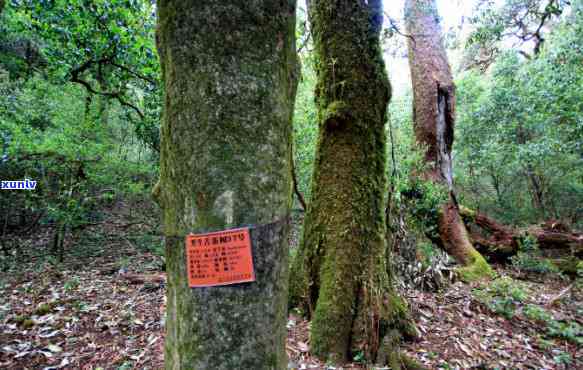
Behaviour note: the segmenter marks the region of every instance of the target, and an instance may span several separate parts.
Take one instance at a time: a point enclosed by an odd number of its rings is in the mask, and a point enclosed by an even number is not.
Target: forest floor
[[[86,230],[69,243],[65,261],[58,264],[39,253],[49,239],[49,229],[22,240],[22,262],[7,273],[0,274],[0,369],[163,369],[164,324],[163,320],[165,288],[160,270],[163,263],[159,252],[160,239],[154,236],[148,223],[132,223],[127,214],[118,214],[102,224]],[[568,279],[555,277],[526,277],[499,266],[497,272],[502,278],[493,283],[479,283],[471,285],[455,283],[438,292],[409,291],[403,292],[409,301],[422,339],[403,345],[404,352],[430,368],[445,369],[583,369],[583,354],[581,326],[583,322],[583,293],[580,287]],[[288,321],[288,340],[286,348],[290,359],[290,369],[332,369],[309,356],[309,323],[291,314]],[[361,369],[367,367],[359,363],[344,366],[343,369]]]

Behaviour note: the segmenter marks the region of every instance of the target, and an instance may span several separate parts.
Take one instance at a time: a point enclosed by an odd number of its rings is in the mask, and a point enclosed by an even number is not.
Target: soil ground
[[[165,289],[163,281],[163,259],[160,255],[161,241],[153,227],[154,221],[134,222],[121,205],[106,220],[82,231],[68,241],[66,259],[58,264],[44,252],[50,237],[51,228],[41,228],[33,236],[20,237],[19,263],[0,275],[0,369],[163,369],[164,322],[163,318]],[[470,285],[455,283],[438,292],[405,291],[421,335],[418,341],[405,344],[402,351],[432,369],[583,369],[583,352],[580,328],[583,323],[583,294],[578,286],[568,279],[538,276],[527,280],[513,271],[499,267],[496,271],[526,295],[518,302],[505,302],[514,315],[509,317],[499,314],[476,296],[476,291],[489,291],[488,283]],[[290,360],[290,369],[335,369],[310,357],[309,322],[291,314],[288,321],[288,339],[286,347]],[[545,310],[555,324],[555,333],[546,321],[529,318],[524,311],[535,306]],[[368,368],[360,363],[344,365],[342,369]],[[576,326],[566,328],[564,323],[571,323]]]

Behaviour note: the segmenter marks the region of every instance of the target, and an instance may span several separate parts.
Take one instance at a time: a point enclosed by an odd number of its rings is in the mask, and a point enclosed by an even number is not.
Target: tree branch
[[[71,71],[71,77],[70,81],[76,83],[80,84],[85,87],[88,92],[98,95],[106,96],[115,99],[123,106],[130,108],[136,112],[141,119],[144,119],[145,117],[141,110],[133,104],[126,101],[121,92],[114,92],[102,91],[94,89],[89,82],[80,78],[80,74],[89,69],[92,65],[97,63],[99,64],[108,63],[113,65],[110,58],[101,58],[103,59],[95,60],[91,59],[87,61],[80,66],[75,68]]]
[[[109,63],[109,64],[127,72],[132,75],[153,85],[157,85],[157,82],[154,80],[137,72],[136,72],[125,66],[112,62]]]
[[[89,82],[81,78],[80,75],[87,70],[94,64],[108,64],[124,70],[132,74],[137,77],[142,79],[155,85],[156,82],[148,78],[130,70],[131,69],[113,62],[113,57],[105,57],[97,60],[90,59],[88,60],[78,67],[77,67],[70,71],[71,77],[70,81],[84,86],[87,91],[93,94],[105,96],[115,99],[123,106],[127,107],[135,111],[142,120],[146,117],[141,110],[135,105],[125,100],[122,92],[114,92],[102,91],[94,89]]]
[[[294,192],[296,195],[301,205],[303,210],[305,211],[307,210],[307,206],[304,198],[302,194],[299,189],[296,172],[295,168],[295,164],[293,152],[293,144],[291,153],[292,152],[290,160],[291,164],[292,178]]]
[[[384,13],[387,18],[389,22],[390,26],[389,28],[399,35],[411,39],[413,43],[414,48],[415,46],[415,38],[411,35],[402,33],[399,28],[395,21],[385,12]]]

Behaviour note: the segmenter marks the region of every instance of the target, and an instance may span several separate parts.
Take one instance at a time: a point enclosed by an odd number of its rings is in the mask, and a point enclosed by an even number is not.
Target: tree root
[[[377,364],[382,366],[389,365],[392,370],[425,370],[428,369],[410,357],[404,354],[400,350],[400,344],[402,340],[402,335],[398,330],[394,329],[386,334],[383,340],[377,356]]]

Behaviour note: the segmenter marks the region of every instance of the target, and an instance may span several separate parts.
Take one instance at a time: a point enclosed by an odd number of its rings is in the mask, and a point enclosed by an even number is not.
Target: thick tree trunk
[[[163,210],[163,220],[166,243],[168,291],[165,361],[167,369],[287,369],[285,347],[288,280],[288,220],[292,197],[291,166],[291,122],[296,86],[295,23],[295,1],[249,0],[244,2],[211,0],[202,2],[179,0],[159,0],[157,40],[165,88],[164,120],[161,130],[161,157],[160,180],[153,192]],[[256,281],[219,287],[189,288],[186,272],[185,238],[187,234],[243,227],[251,227],[253,259]]]
[[[491,270],[487,263],[471,244],[465,227],[459,215],[458,207],[453,190],[453,176],[451,155],[454,136],[455,102],[455,88],[442,39],[435,0],[405,0],[405,18],[408,32],[411,36],[408,40],[409,59],[414,98],[414,126],[417,145],[425,150],[424,157],[427,167],[424,173],[418,175],[423,179],[445,186],[449,193],[449,201],[442,206],[438,220],[439,244],[464,267],[460,270],[463,278],[469,280],[491,274]]]
[[[306,216],[302,243],[292,266],[292,283],[291,305],[301,305],[305,302],[312,314],[311,353],[334,362],[343,362],[360,350],[372,360],[389,326],[403,330],[399,325],[407,321],[398,319],[406,315],[406,306],[392,289],[391,276],[386,264],[385,224],[384,205],[386,186],[385,166],[386,158],[386,138],[385,133],[386,109],[390,96],[390,88],[379,44],[379,33],[382,21],[382,2],[377,1],[310,0],[309,12],[317,60],[316,102],[318,111],[319,135],[312,185],[311,199]]]

